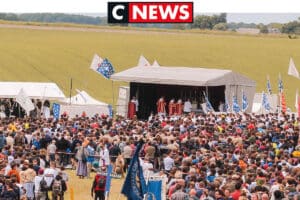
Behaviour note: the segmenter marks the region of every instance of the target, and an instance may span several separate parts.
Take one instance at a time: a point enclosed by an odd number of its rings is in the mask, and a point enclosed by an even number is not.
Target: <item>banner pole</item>
[[[112,80],[111,84],[112,82],[112,98],[113,102],[112,109],[112,118],[114,115],[114,105],[115,107],[114,98],[114,83],[113,85],[114,81]]]

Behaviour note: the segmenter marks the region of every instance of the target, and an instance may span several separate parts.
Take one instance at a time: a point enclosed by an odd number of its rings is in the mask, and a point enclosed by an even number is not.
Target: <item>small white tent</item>
[[[66,103],[74,105],[99,105],[105,106],[109,105],[105,103],[97,100],[89,95],[87,92],[83,91],[81,91],[77,90],[78,93],[74,96],[70,98],[67,98],[62,101],[64,103]]]
[[[100,114],[110,115],[111,111],[111,108],[109,104],[99,101],[90,96],[87,92],[83,91],[77,91],[78,93],[74,96],[70,98],[65,98],[64,100],[60,101],[61,106],[60,107],[60,114],[65,113],[66,113],[71,117],[75,117],[76,115],[80,116],[84,113],[83,112],[87,115],[85,116],[91,117],[97,114],[102,115]]]
[[[34,99],[41,99],[56,100],[60,100],[65,99],[65,95],[64,94],[57,85],[58,84],[47,82],[0,82],[0,98],[16,98],[22,88],[29,98]]]

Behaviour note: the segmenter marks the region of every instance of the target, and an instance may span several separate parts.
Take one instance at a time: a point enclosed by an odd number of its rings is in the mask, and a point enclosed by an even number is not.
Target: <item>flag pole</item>
[[[70,83],[70,87],[69,96],[70,100],[69,104],[71,105],[71,101],[72,89],[72,78],[71,76]]]
[[[114,115],[114,105],[115,107],[114,98],[114,81],[113,80],[111,81],[112,85],[112,101],[113,99],[112,103],[113,101],[112,110],[112,118]]]

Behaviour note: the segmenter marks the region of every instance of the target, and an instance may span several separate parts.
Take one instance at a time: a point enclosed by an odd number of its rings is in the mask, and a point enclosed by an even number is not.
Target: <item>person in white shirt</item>
[[[47,186],[50,187],[52,182],[53,182],[54,178],[58,175],[58,171],[55,167],[55,162],[51,161],[53,162],[50,162],[50,168],[45,169],[44,174],[45,181],[47,182]]]
[[[169,172],[175,164],[174,163],[174,159],[171,158],[171,152],[169,152],[169,154],[163,159],[164,167],[165,171]]]
[[[138,112],[138,109],[139,103],[135,96],[133,96],[132,100],[130,101],[134,103],[136,108],[136,112]]]
[[[52,140],[52,142],[49,146],[48,144],[47,151],[48,155],[50,159],[50,161],[54,161],[55,159],[55,155],[57,148],[55,144],[56,141],[54,140]]]
[[[192,105],[189,99],[187,99],[184,104],[184,108],[183,109],[184,113],[186,113],[186,114],[191,112],[192,110]]]
[[[100,149],[99,158],[100,156],[99,163],[99,167],[101,168],[103,166],[107,167],[110,163],[109,152],[108,150],[104,144],[100,144]]]
[[[150,163],[148,158],[143,159],[145,160],[141,160],[141,164],[143,169],[143,173],[145,178],[149,178],[148,177],[153,175],[153,170],[154,168],[152,163]]]
[[[41,191],[40,184],[41,181],[44,177],[44,171],[43,169],[39,169],[38,174],[38,176],[35,176],[34,181],[34,186],[35,198],[41,200],[45,200],[46,198],[46,193],[45,191]]]

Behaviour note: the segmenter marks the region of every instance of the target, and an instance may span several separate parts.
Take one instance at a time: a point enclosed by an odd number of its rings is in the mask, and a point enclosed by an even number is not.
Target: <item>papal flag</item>
[[[151,65],[147,59],[142,55],[141,55],[139,59],[137,67],[138,66],[151,66]]]
[[[110,79],[110,76],[115,72],[114,69],[113,65],[111,63],[107,58],[103,59],[99,56],[96,53],[93,58],[92,62],[90,66],[91,69],[96,72],[102,75],[104,78],[109,79]]]
[[[34,105],[29,97],[28,97],[23,88],[21,88],[21,89],[16,97],[16,102],[19,103],[19,104],[26,112],[28,116],[29,114],[29,112],[33,110],[34,110]]]
[[[294,76],[295,77],[299,79],[300,77],[299,78],[299,73],[292,58],[290,58],[289,66],[288,71],[288,75]]]

